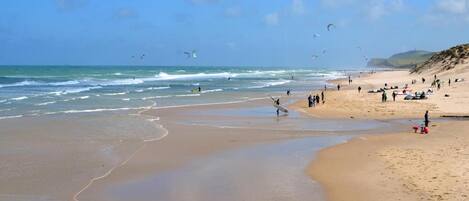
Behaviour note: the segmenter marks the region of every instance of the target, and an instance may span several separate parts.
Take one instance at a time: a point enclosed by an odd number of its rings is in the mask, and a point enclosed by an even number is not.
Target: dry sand
[[[356,201],[369,200],[467,200],[469,195],[469,122],[460,121],[440,123],[432,129],[429,135],[414,134],[410,132],[380,136],[362,136],[344,144],[322,150],[314,162],[308,170],[309,174],[324,186],[329,200],[352,200]]]
[[[469,122],[453,120],[438,122],[433,122],[428,135],[414,134],[409,124],[409,132],[374,136],[367,135],[356,138],[347,143],[324,149],[320,152],[307,171],[314,179],[319,181],[324,186],[328,200],[352,200],[356,201],[369,200],[469,200]],[[385,81],[391,86],[397,85],[401,87],[407,82],[415,91],[428,88],[428,81],[433,79],[433,74],[411,75],[404,71],[381,72],[356,78],[351,86],[345,85],[341,91],[328,91],[326,97],[326,104],[315,108],[306,108],[303,102],[296,103],[294,107],[313,116],[324,116],[330,118],[368,118],[372,119],[407,118],[422,118],[424,111],[428,109],[433,117],[441,115],[469,115],[469,82],[452,83],[449,87],[446,81],[450,78],[469,78],[468,72],[456,69],[437,76],[444,82],[441,89],[424,101],[406,101],[401,98],[395,102],[380,103],[381,94],[369,94],[365,92],[369,89],[383,87]],[[411,79],[418,79],[418,84],[410,85]],[[424,76],[427,80],[427,84],[422,84],[420,80]],[[356,91],[357,86],[364,88],[361,94]],[[347,83],[343,80],[337,80],[336,83]],[[451,97],[443,97],[447,93]]]
[[[469,114],[469,81],[453,83],[449,87],[446,81],[450,78],[469,78],[469,73],[465,72],[449,72],[443,75],[437,75],[443,82],[441,90],[434,89],[435,93],[426,100],[411,101],[403,100],[404,95],[398,95],[395,102],[392,101],[391,90],[387,91],[388,102],[384,103],[381,102],[381,93],[372,94],[367,92],[368,90],[377,89],[384,87],[384,83],[388,83],[388,86],[398,86],[400,91],[407,83],[413,91],[420,91],[429,89],[433,74],[409,74],[408,71],[386,71],[376,73],[371,75],[363,74],[359,78],[355,77],[352,85],[348,85],[346,80],[337,80],[332,83],[342,85],[340,92],[335,88],[328,89],[325,93],[325,98],[326,104],[320,104],[313,108],[308,108],[306,100],[295,103],[291,107],[295,108],[312,116],[324,118],[348,118],[371,119],[388,119],[411,118],[422,118],[425,111],[429,110],[432,116],[449,115],[462,115]],[[417,84],[411,85],[411,79],[417,79]],[[423,85],[420,80],[424,76],[427,81]],[[358,86],[362,87],[361,93],[358,93]],[[320,92],[312,92],[312,94],[320,94]],[[450,97],[444,95],[449,93]]]

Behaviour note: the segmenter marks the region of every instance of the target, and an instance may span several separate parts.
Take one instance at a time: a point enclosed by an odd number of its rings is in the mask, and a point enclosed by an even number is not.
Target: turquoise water
[[[25,116],[32,116],[62,113],[75,113],[126,110],[147,107],[160,107],[180,105],[235,101],[240,101],[255,98],[264,97],[290,89],[297,91],[306,91],[323,86],[326,79],[331,79],[343,76],[345,71],[334,69],[276,68],[244,67],[150,67],[118,66],[1,66],[0,71],[0,119],[17,118]],[[192,92],[199,87],[203,90],[199,92]]]

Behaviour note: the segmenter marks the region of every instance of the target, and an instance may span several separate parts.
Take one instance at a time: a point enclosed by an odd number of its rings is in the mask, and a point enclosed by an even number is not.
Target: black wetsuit
[[[429,118],[428,111],[427,111],[424,116],[424,119],[425,127],[428,127],[429,123]]]

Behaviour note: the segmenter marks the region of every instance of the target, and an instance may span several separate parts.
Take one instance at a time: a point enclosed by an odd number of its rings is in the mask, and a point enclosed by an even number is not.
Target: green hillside
[[[420,64],[428,60],[431,56],[435,54],[434,52],[431,52],[419,50],[415,50],[411,51],[395,54],[390,57],[386,59],[380,58],[375,58],[371,59],[368,63],[368,66],[381,67],[390,67],[403,68],[412,67],[418,64]]]

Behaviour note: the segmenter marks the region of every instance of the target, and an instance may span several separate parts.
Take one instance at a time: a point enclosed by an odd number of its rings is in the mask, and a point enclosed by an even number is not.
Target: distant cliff
[[[415,50],[411,51],[395,54],[388,58],[387,59],[383,58],[371,58],[367,65],[373,67],[381,67],[402,68],[410,68],[414,67],[419,64],[421,64],[428,60],[431,56],[435,54],[434,52],[431,52],[419,50]]]
[[[461,45],[455,46],[451,48],[434,54],[427,60],[411,69],[412,74],[413,73],[432,72],[437,73],[461,67],[464,68],[469,68],[469,44],[463,44]]]

